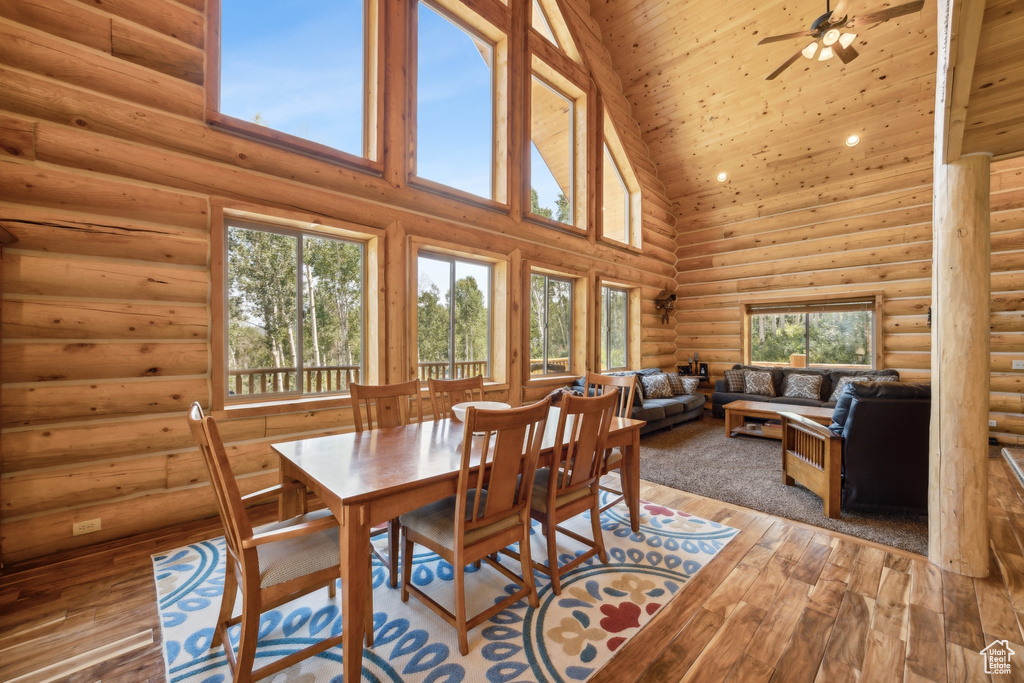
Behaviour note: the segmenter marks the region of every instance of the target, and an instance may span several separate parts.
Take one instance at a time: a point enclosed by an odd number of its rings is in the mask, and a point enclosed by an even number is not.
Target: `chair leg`
[[[408,602],[409,594],[408,588],[411,578],[411,573],[413,554],[413,543],[408,534],[408,530],[403,527],[401,531],[401,535],[403,543],[402,552],[402,567],[401,602]]]
[[[398,584],[399,558],[399,545],[400,525],[399,521],[396,517],[388,522],[388,554],[389,586],[394,589]]]
[[[619,473],[621,489],[625,503],[632,499],[632,492],[630,489],[629,479],[625,472],[625,468],[621,464],[618,469]]]
[[[241,628],[234,683],[250,683],[258,641],[261,606],[258,593],[254,595],[249,594],[243,585],[243,600]]]
[[[238,586],[237,578],[230,556],[226,560],[227,565],[225,573],[224,590],[217,622],[217,626],[211,644],[211,648],[221,645],[222,640],[221,636],[222,630],[220,626],[226,622],[231,618],[237,594]]]
[[[469,653],[468,641],[466,607],[465,578],[465,567],[461,560],[461,554],[456,552],[454,566],[454,585],[455,615],[460,652],[464,657]]]
[[[328,585],[329,597],[333,599],[336,595],[336,591],[338,580],[334,578]]]
[[[529,603],[532,608],[539,608],[539,598],[537,593],[532,561],[531,557],[530,526],[528,520],[524,532],[524,537],[520,544],[520,559],[522,575],[525,583],[529,591],[528,596]]]
[[[556,596],[560,595],[561,590],[558,563],[555,521],[553,517],[549,517],[546,523],[551,525],[546,534],[549,573],[551,580],[551,587],[553,592]]]
[[[593,532],[595,546],[597,549],[600,561],[605,565],[608,561],[607,553],[603,541],[603,536],[600,518],[599,502],[595,495],[594,502],[591,511],[592,533]],[[598,486],[595,482],[594,487]]]

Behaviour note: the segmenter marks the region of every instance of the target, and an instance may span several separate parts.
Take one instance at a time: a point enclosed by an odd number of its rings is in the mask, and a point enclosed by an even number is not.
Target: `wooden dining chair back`
[[[406,382],[387,385],[366,385],[350,384],[354,425],[357,432],[401,426],[422,420],[423,413],[419,379]],[[387,569],[389,586],[393,588],[398,586],[399,539],[400,527],[396,518],[371,533],[372,538],[387,533],[388,540],[386,556],[371,544],[372,551]]]
[[[600,395],[614,388],[619,388],[619,397],[615,410],[615,416],[630,418],[639,380],[638,375],[620,375],[612,376],[588,371],[585,379],[586,395]],[[629,480],[623,469],[623,455],[619,449],[606,449],[602,465],[602,475],[609,474],[615,470],[619,470],[620,488],[616,489],[606,484],[601,484],[601,489],[613,495],[601,508],[602,512],[623,501],[629,492]]]
[[[402,600],[407,602],[410,592],[457,629],[460,651],[464,655],[468,653],[468,632],[510,605],[526,597],[533,608],[539,606],[530,559],[530,501],[538,457],[545,429],[551,399],[521,408],[493,411],[469,408],[466,415],[457,493],[441,501],[429,504],[402,516],[403,552]],[[413,547],[417,543],[435,552],[454,567],[454,612],[449,611],[411,582]],[[464,567],[483,560],[516,584],[518,589],[470,618],[467,613]],[[517,542],[522,550],[520,558],[521,576],[502,565],[497,556],[498,551]]]
[[[609,430],[619,398],[617,387],[594,397],[568,395],[563,398],[556,430],[554,443],[563,445],[554,449],[550,467],[539,469],[535,477],[531,505],[533,517],[541,522],[547,542],[548,565],[534,564],[535,568],[551,577],[552,589],[555,595],[560,595],[560,575],[596,555],[603,562],[607,562],[600,522],[599,495],[599,482]],[[562,566],[558,566],[557,531],[590,548]],[[561,526],[564,521],[590,510],[593,539],[588,539]]]
[[[354,383],[350,385],[354,424],[357,432],[382,428],[401,426],[422,420],[423,414],[419,379],[406,382],[386,385],[363,385]]]
[[[286,492],[290,485],[278,485],[242,497],[232,471],[214,417],[204,416],[199,403],[193,403],[187,417],[190,429],[206,464],[224,528],[227,549],[224,590],[211,647],[223,646],[236,683],[258,680],[342,643],[342,635],[333,636],[253,670],[258,646],[260,615],[265,611],[326,586],[331,597],[335,596],[340,558],[338,523],[327,509],[253,528],[244,505],[270,500]],[[237,655],[228,638],[228,629],[241,623]],[[242,595],[242,607],[239,616],[232,616],[239,587]]]
[[[452,406],[463,402],[484,400],[484,378],[478,375],[473,377],[454,379],[428,379],[428,385],[434,419],[453,418]]]

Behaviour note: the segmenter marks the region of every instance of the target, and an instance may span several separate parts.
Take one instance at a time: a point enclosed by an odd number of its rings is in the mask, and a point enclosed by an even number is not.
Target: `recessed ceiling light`
[[[851,147],[855,147],[860,141],[860,137],[855,134],[848,137],[845,142],[846,146]]]
[[[717,173],[717,180],[720,182],[724,182],[728,179],[728,174],[724,171]]]

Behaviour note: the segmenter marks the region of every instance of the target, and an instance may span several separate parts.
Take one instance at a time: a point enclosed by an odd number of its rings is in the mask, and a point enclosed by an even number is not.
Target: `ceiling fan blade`
[[[774,71],[766,77],[766,80],[773,80],[796,61],[802,54],[802,50],[798,51]]]
[[[832,46],[834,52],[844,64],[847,64],[860,55],[852,46],[848,47],[844,47],[840,42],[836,42]]]
[[[849,12],[848,8],[850,4],[848,0],[839,0],[832,12],[830,20],[834,20],[837,22],[847,16]]]
[[[807,31],[802,31],[793,33],[767,37],[760,40],[757,44],[760,45],[803,37],[809,36],[812,34]]]
[[[923,8],[924,0],[914,0],[916,1],[855,17],[856,24],[861,27],[884,22],[897,17],[918,12]]]

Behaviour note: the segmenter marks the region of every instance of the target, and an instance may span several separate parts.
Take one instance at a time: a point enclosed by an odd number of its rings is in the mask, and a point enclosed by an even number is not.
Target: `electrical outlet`
[[[1024,360],[1012,360],[1012,370],[1024,370]]]
[[[77,536],[97,532],[101,530],[101,518],[97,518],[76,523],[72,525],[73,536]]]
[[[997,421],[995,420],[989,420],[988,422],[988,426],[991,427],[996,427],[997,425]]]

